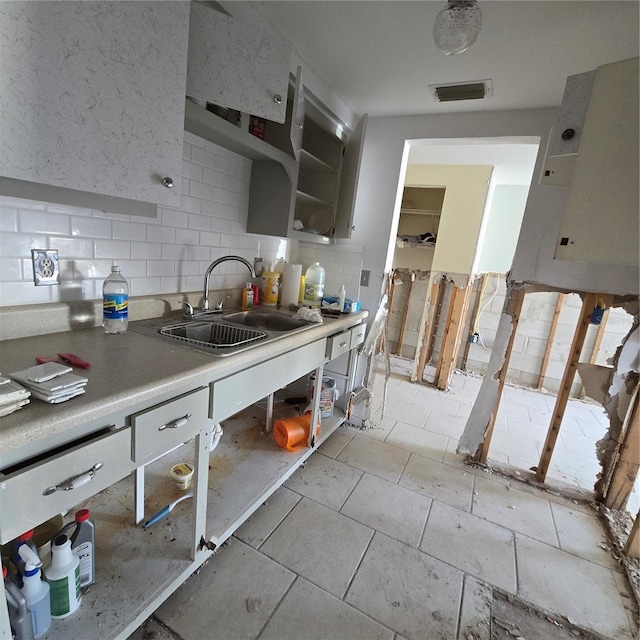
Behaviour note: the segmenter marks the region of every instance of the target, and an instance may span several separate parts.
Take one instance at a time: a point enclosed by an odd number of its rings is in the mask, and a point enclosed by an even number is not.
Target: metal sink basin
[[[310,323],[302,319],[291,316],[281,312],[261,309],[255,310],[234,312],[223,315],[223,321],[266,331],[281,332],[288,332],[307,327]]]
[[[187,322],[160,328],[160,334],[196,346],[217,349],[242,346],[247,344],[265,339],[268,335],[263,331],[235,326],[220,322],[208,322]]]

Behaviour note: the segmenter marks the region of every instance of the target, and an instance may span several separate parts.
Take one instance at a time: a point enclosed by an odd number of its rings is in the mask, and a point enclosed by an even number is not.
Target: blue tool
[[[143,524],[143,529],[147,529],[170,513],[176,505],[182,501],[193,497],[193,492],[189,492],[170,503],[154,515],[148,520]]]

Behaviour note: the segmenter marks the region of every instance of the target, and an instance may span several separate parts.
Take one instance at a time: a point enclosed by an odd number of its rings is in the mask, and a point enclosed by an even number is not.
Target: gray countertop
[[[291,336],[224,358],[209,355],[158,337],[139,334],[133,322],[126,334],[106,335],[101,327],[0,341],[0,371],[5,375],[36,365],[35,357],[41,355],[55,356],[58,352],[71,352],[90,362],[90,369],[75,371],[89,378],[85,393],[61,404],[51,405],[32,398],[30,404],[12,414],[0,418],[0,469],[103,428],[105,419],[119,412],[124,416],[154,402],[177,396],[195,387],[210,383],[313,341],[332,335],[357,324],[367,317],[367,311],[326,319],[323,323]],[[175,321],[179,316],[167,316],[167,323]]]

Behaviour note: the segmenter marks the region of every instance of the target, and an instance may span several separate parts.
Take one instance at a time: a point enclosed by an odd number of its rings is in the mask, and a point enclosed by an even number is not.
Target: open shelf
[[[322,173],[337,173],[337,168],[331,166],[305,149],[303,147],[300,151],[300,165],[302,170],[311,172]]]

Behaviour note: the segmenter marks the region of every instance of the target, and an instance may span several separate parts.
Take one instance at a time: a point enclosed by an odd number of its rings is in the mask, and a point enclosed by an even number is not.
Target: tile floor
[[[161,607],[130,640],[152,637],[156,640],[314,640],[440,640],[489,640],[492,588],[517,597],[544,611],[612,640],[636,639],[638,630],[631,612],[634,600],[617,565],[603,547],[603,528],[588,506],[464,465],[454,450],[481,380],[457,374],[448,393],[410,384],[403,376],[393,376],[389,382],[385,415],[374,412],[375,427],[367,432],[341,427],[275,495],[245,523],[227,543]],[[536,463],[554,397],[509,387],[502,403],[491,456],[525,469]],[[552,467],[553,476],[577,486],[592,486],[596,470],[588,455],[603,426],[596,408],[585,403],[571,402]],[[374,398],[382,398],[379,382]]]

